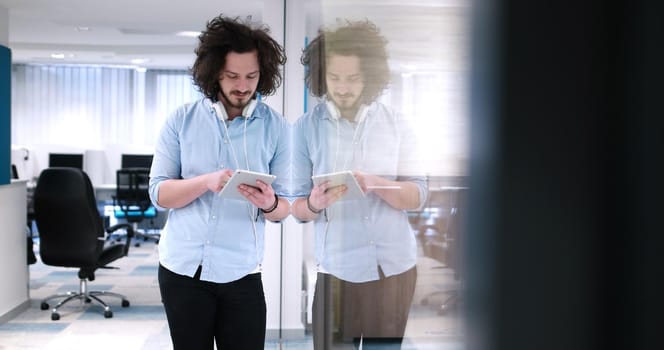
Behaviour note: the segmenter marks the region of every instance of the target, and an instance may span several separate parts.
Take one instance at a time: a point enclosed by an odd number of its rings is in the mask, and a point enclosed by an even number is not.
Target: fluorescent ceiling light
[[[201,33],[202,32],[194,31],[180,31],[175,34],[176,36],[189,37],[198,37]]]
[[[136,58],[129,61],[133,64],[142,64],[150,61],[148,60],[150,59],[142,58]]]

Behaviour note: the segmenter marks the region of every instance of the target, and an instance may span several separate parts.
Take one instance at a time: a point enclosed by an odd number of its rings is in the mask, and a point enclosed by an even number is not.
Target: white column
[[[305,325],[302,321],[303,311],[302,304],[302,267],[303,261],[302,226],[289,217],[281,225],[268,225],[266,233],[266,248],[263,279],[265,288],[267,307],[267,338],[296,338],[304,336]],[[272,37],[284,46],[288,62],[284,68],[282,86],[276,94],[268,98],[266,102],[281,113],[290,121],[297,119],[303,112],[304,101],[303,68],[299,62],[299,57],[303,47],[305,22],[304,7],[304,0],[264,1],[262,21],[269,26]]]
[[[0,45],[4,46],[9,47],[9,12],[7,8],[0,6]]]

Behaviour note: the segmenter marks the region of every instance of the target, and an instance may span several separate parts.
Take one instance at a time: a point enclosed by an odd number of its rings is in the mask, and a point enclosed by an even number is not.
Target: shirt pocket
[[[181,148],[181,174],[183,178],[189,178],[222,169],[231,166],[224,152],[220,152],[219,142],[213,138],[209,138],[209,142],[191,141],[183,142]]]

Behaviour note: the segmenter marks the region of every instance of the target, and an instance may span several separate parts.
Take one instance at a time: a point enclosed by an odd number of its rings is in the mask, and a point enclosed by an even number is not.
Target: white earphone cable
[[[256,208],[256,217],[253,213],[254,211],[254,207],[250,202],[247,206],[248,214],[251,222],[253,234],[257,260],[258,260],[258,241],[256,223],[259,213],[258,208]],[[237,157],[236,152],[231,139],[227,125],[228,119],[220,118],[224,129],[227,142],[230,146],[231,152],[235,162],[236,169],[240,169],[239,165],[239,161]],[[249,116],[244,116],[243,131],[243,145],[245,156],[245,160],[246,170],[250,170],[249,167],[248,157],[247,142],[247,124]],[[219,105],[214,109],[218,116],[220,112],[215,109],[218,108],[225,108],[218,101]]]
[[[345,157],[342,170],[347,170],[348,165],[350,160],[352,160],[355,154],[355,144],[357,140],[358,135],[361,135],[360,129],[364,129],[366,117],[365,107],[361,106],[357,114],[360,118],[358,124],[355,128],[353,133],[353,137],[351,143],[352,152],[350,157]],[[340,136],[339,117],[335,118],[336,136],[336,147],[334,161],[333,172],[337,172],[337,161],[339,156],[340,150],[340,145],[341,141]]]

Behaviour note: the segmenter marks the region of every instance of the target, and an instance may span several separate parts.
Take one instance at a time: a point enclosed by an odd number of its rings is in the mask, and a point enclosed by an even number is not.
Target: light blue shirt
[[[156,207],[161,182],[170,179],[186,179],[223,169],[248,168],[252,171],[274,174],[277,178],[272,185],[278,195],[284,195],[289,180],[290,140],[288,122],[264,103],[259,101],[251,116],[245,118],[240,116],[227,123],[218,118],[209,99],[202,99],[193,103],[182,106],[173,112],[166,121],[157,140],[150,176],[150,196]],[[159,244],[159,260],[164,267],[177,274],[193,276],[198,266],[202,265],[201,280],[223,283],[239,279],[255,270],[263,260],[265,219],[257,208],[246,201],[223,199],[210,190],[185,207],[169,210],[167,222],[162,232]],[[222,122],[227,124],[228,137]]]
[[[293,169],[292,189],[294,197],[303,197],[309,194],[313,185],[311,179],[313,175],[345,170],[356,170],[380,176],[390,180],[407,181],[417,184],[421,206],[428,195],[425,177],[404,174],[405,164],[412,160],[409,143],[413,143],[415,135],[405,121],[382,104],[374,103],[368,107],[367,113],[363,120],[356,123],[343,118],[335,119],[329,112],[325,103],[321,103],[294,124]],[[414,234],[411,229],[406,212],[391,207],[374,193],[369,193],[364,199],[338,201],[320,214],[315,222],[315,254],[320,270],[350,282],[365,282],[379,279],[378,265],[388,277],[401,273],[413,267],[416,263],[417,248]]]

